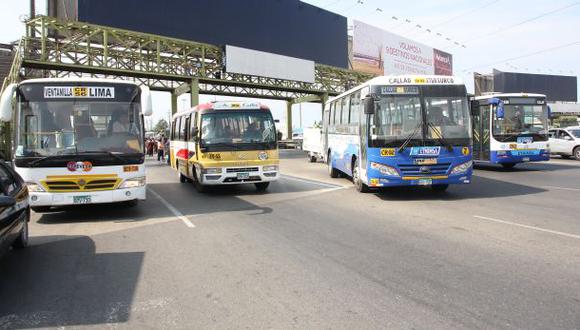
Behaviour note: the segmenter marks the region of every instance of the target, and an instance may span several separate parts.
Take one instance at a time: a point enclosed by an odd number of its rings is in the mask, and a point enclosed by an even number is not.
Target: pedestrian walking
[[[157,160],[160,161],[164,161],[164,156],[165,138],[163,134],[159,139],[157,143]]]

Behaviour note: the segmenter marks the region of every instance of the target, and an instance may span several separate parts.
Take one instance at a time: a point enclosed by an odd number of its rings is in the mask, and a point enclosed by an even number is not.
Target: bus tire
[[[339,173],[337,169],[332,166],[331,154],[330,150],[328,153],[327,162],[328,172],[330,177],[333,178],[337,178],[339,177]]]
[[[448,184],[435,184],[437,185],[432,185],[431,188],[434,191],[439,192],[443,192],[447,190],[449,186]]]
[[[514,168],[516,164],[514,163],[502,163],[503,168],[507,170],[512,169]]]
[[[187,177],[185,177],[179,170],[178,173],[180,183],[186,183],[188,181]]]
[[[580,160],[580,146],[576,146],[578,147],[575,147],[573,151],[573,155],[574,159],[579,160]]]
[[[50,206],[38,206],[34,207],[31,207],[31,208],[34,212],[41,213],[49,212],[51,208]]]
[[[308,161],[311,163],[315,163],[317,160],[317,158],[315,154],[309,152],[307,156],[308,156]]]
[[[194,170],[193,175],[193,180],[192,180],[194,187],[199,193],[203,193],[206,191],[206,187],[198,180],[198,178],[196,170]]]
[[[355,158],[352,163],[352,177],[353,183],[358,192],[362,193],[366,193],[370,192],[369,186],[365,184],[360,177],[358,160]]]
[[[256,190],[259,192],[263,192],[266,191],[270,183],[271,182],[258,182],[260,183],[255,183]]]

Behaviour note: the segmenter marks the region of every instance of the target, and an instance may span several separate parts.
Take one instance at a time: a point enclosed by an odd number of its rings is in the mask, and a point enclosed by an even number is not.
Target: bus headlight
[[[32,182],[27,182],[25,183],[27,187],[29,192],[45,192],[44,188],[40,185],[36,183]]]
[[[454,167],[451,172],[451,174],[457,174],[466,172],[470,169],[472,168],[473,163],[472,161],[468,161],[468,162],[463,163]]]
[[[222,172],[222,168],[204,168],[202,171],[203,174],[221,174]]]
[[[270,166],[263,166],[263,172],[277,171],[278,170],[278,166],[274,165]]]
[[[139,177],[131,178],[126,180],[120,185],[119,189],[135,188],[145,186],[146,180],[147,179],[143,176],[144,177]]]
[[[371,162],[371,164],[370,164],[372,169],[380,171],[380,173],[384,175],[395,176],[399,176],[399,174],[397,170],[393,167],[382,164]]]

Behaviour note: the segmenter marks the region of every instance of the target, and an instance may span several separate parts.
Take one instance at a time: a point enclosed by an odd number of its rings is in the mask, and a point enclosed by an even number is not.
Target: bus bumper
[[[368,183],[368,187],[385,187],[408,186],[427,186],[440,185],[463,184],[471,184],[472,170],[467,171],[469,172],[461,173],[456,175],[442,176],[407,177],[383,177],[369,178]]]
[[[550,161],[550,154],[549,150],[545,149],[540,149],[538,150],[531,150],[527,152],[509,151],[497,152],[499,151],[492,151],[490,154],[490,162],[496,164],[533,162],[542,161]]]
[[[261,168],[257,171],[253,171],[245,173],[239,176],[240,173],[203,174],[202,185],[216,185],[239,184],[267,182],[277,181],[280,175],[279,171],[275,171],[263,172]]]
[[[69,192],[64,193],[48,192],[34,192],[29,194],[29,202],[31,207],[44,206],[63,206],[87,204],[97,204],[122,202],[134,200],[146,200],[146,187],[137,187],[135,188],[119,189],[103,191]]]

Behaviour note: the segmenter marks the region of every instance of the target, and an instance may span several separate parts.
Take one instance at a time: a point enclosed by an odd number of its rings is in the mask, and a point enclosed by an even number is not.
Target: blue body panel
[[[550,154],[548,150],[544,149],[538,149],[534,150],[512,150],[500,151],[498,156],[498,151],[490,151],[490,163],[498,164],[513,163],[533,162],[538,161],[550,161]]]

